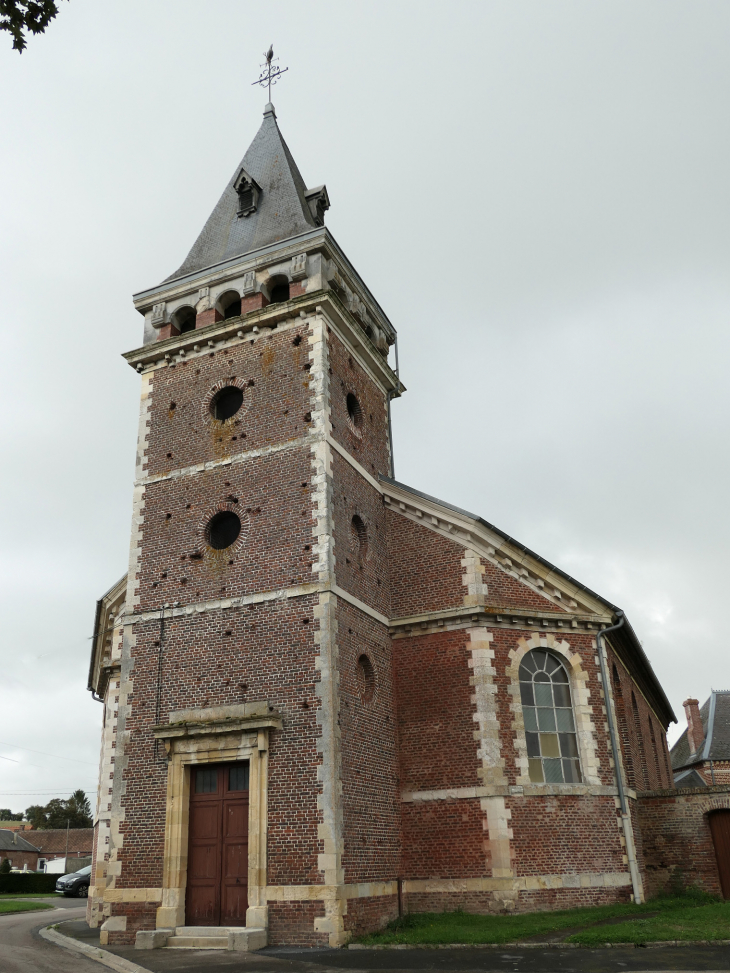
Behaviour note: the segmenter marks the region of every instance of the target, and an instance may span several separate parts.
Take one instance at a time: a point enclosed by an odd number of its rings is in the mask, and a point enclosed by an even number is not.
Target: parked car
[[[56,883],[56,892],[62,892],[65,896],[80,897],[87,897],[90,882],[91,866],[89,865],[76,872],[67,874],[59,878]]]

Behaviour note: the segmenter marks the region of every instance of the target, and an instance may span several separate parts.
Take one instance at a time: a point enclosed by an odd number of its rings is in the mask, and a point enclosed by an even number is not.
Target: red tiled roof
[[[66,850],[67,833],[66,829],[51,829],[47,830],[35,830],[23,833],[23,837],[45,855],[50,854],[65,854]],[[80,828],[68,830],[68,852],[73,855],[82,854],[92,856],[94,828]]]

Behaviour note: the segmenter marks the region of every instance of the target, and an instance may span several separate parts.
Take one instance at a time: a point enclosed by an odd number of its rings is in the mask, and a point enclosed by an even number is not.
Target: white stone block
[[[161,928],[152,930],[141,930],[137,932],[135,942],[135,949],[149,949],[162,948],[167,946],[168,938],[174,934],[174,928]]]
[[[238,951],[249,952],[261,949],[267,945],[267,933],[265,928],[256,928],[244,927],[235,931],[231,930],[228,933],[228,950],[233,951]]]

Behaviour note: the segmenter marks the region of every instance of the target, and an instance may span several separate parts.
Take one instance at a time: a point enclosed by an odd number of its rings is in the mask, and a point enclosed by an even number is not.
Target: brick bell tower
[[[399,810],[384,505],[377,477],[390,475],[389,400],[404,390],[387,359],[396,331],[324,224],[329,202],[326,186],[307,188],[278,127],[273,104],[266,105],[262,125],[181,267],[161,284],[135,295],[134,304],[144,317],[144,344],[124,357],[141,377],[141,405],[128,577],[99,601],[90,684],[105,704],[97,841],[88,916],[108,944],[203,945],[255,948],[265,942],[340,945],[353,933],[381,924],[397,914]]]

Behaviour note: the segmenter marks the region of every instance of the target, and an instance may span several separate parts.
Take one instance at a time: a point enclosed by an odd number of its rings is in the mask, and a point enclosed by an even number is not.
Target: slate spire
[[[307,231],[323,222],[322,214],[328,205],[324,186],[309,192],[278,127],[273,103],[265,106],[263,123],[182,265],[167,280],[174,279]]]

